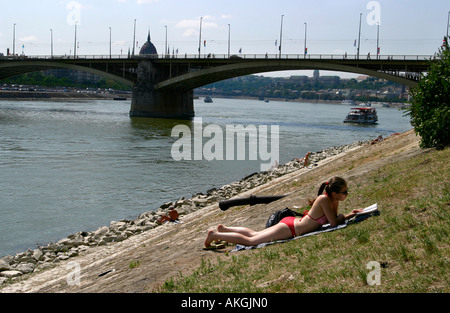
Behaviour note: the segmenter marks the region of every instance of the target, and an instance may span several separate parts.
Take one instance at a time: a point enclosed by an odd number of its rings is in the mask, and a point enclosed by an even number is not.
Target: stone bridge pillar
[[[131,117],[169,118],[178,119],[187,119],[195,117],[193,101],[193,90],[186,91],[180,90],[164,90],[162,91],[154,89],[154,84],[169,77],[169,73],[163,68],[157,68],[151,61],[144,61],[139,64],[138,71],[138,76],[136,85],[133,89],[133,95],[130,113]]]

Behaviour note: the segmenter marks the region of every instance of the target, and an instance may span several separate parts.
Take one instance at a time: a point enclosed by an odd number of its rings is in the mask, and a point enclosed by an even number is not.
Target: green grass
[[[140,266],[140,261],[138,260],[132,260],[129,265],[130,270],[131,269],[136,268]]]
[[[449,265],[450,255],[449,242],[450,222],[449,149],[441,151],[433,150],[408,160],[387,165],[358,179],[351,187],[351,193],[345,203],[344,211],[378,203],[381,214],[360,223],[350,225],[343,230],[304,238],[255,250],[221,255],[215,258],[205,258],[200,266],[189,275],[179,274],[155,291],[162,292],[191,292],[206,293],[225,292],[248,293],[273,292],[449,292]],[[375,260],[380,266],[380,285],[368,285],[367,278],[370,271],[366,265]]]

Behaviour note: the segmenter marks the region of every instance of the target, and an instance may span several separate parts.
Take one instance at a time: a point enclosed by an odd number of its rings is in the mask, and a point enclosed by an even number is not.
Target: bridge
[[[420,55],[384,56],[359,58],[355,56],[333,55],[268,55],[250,54],[237,56],[221,55],[188,55],[142,55],[129,57],[125,56],[94,56],[60,57],[6,57],[0,58],[0,79],[35,71],[53,69],[68,69],[84,71],[111,79],[133,87],[133,96],[130,117],[190,118],[194,116],[193,97],[193,90],[198,87],[234,77],[266,72],[292,70],[323,70],[363,74],[396,82],[411,87],[416,86],[423,73],[427,72],[430,64],[431,56]]]

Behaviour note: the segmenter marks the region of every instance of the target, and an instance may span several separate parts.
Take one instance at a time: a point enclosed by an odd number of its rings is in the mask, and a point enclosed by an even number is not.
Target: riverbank
[[[413,132],[409,132],[392,136],[381,142],[373,144],[367,142],[348,147],[339,153],[339,149],[333,148],[334,153],[325,152],[316,160],[312,154],[309,161],[317,166],[302,167],[301,160],[295,160],[271,172],[252,175],[237,183],[227,185],[217,190],[209,190],[206,195],[198,194],[192,199],[183,199],[165,204],[155,213],[148,212],[143,214],[135,221],[126,221],[112,222],[110,227],[104,227],[90,234],[77,233],[49,247],[28,251],[16,256],[19,263],[13,263],[11,258],[3,258],[4,267],[11,266],[4,272],[9,272],[2,292],[146,292],[153,291],[165,281],[181,273],[189,273],[199,266],[204,258],[215,258],[216,253],[202,250],[206,229],[219,223],[234,225],[244,225],[255,228],[262,228],[270,212],[284,207],[303,206],[306,199],[314,195],[317,185],[326,180],[332,175],[343,175],[351,184],[362,179],[367,172],[372,171],[386,164],[424,153],[418,146],[418,139]],[[218,200],[234,196],[287,194],[291,192],[295,194],[271,204],[242,208],[236,208],[223,212],[218,209]],[[154,219],[167,212],[171,208],[176,208],[180,213],[180,223],[169,223],[156,227]],[[68,274],[72,272],[71,261],[77,262],[81,270],[80,284],[68,284]],[[20,269],[24,269],[27,262],[37,264],[33,273],[17,276]],[[128,230],[132,235],[120,241],[117,231],[121,231],[126,235]],[[57,256],[50,262],[36,261],[49,256],[53,254]],[[100,274],[113,270],[109,274],[99,277]]]

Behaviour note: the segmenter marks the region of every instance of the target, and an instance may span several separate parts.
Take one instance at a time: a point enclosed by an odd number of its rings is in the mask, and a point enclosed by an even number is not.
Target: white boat
[[[205,103],[213,103],[213,101],[211,97],[207,96],[206,96],[204,100]]]
[[[344,123],[348,123],[369,124],[376,124],[378,120],[378,118],[377,113],[375,108],[363,107],[364,108],[361,107],[357,108],[352,108],[350,112],[348,114],[344,121]]]

